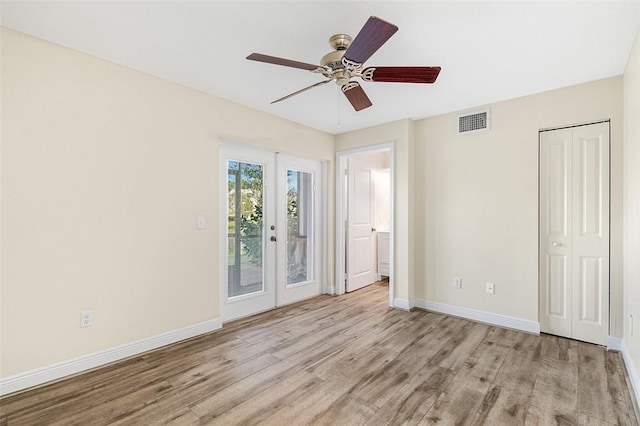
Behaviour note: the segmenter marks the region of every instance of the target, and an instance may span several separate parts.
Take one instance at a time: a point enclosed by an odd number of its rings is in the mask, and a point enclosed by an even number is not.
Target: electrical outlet
[[[461,289],[462,287],[462,279],[460,278],[454,278],[454,287],[458,289]]]
[[[93,311],[82,311],[81,314],[80,327],[87,327],[92,325],[93,319]]]
[[[495,287],[494,283],[488,282],[486,282],[486,293],[491,294],[495,294]]]

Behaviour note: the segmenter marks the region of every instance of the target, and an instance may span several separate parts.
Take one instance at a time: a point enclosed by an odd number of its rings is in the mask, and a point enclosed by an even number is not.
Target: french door
[[[276,261],[278,274],[277,297],[278,305],[291,303],[320,294],[320,263],[321,239],[319,234],[320,212],[320,197],[319,186],[321,170],[319,162],[278,154],[277,158],[278,168],[277,178],[278,240]]]
[[[541,331],[602,345],[606,344],[608,332],[609,302],[609,122],[540,132],[540,271],[540,317]]]
[[[224,143],[221,148],[221,205],[225,213],[221,221],[221,316],[225,321],[250,315],[320,294],[320,273],[319,192],[316,187],[320,181],[320,164],[316,161],[301,159],[258,149]]]

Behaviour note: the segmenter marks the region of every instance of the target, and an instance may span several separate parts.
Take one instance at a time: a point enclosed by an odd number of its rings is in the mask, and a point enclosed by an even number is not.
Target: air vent
[[[489,110],[483,110],[458,116],[458,134],[464,134],[469,133],[489,130],[490,126],[489,119]]]

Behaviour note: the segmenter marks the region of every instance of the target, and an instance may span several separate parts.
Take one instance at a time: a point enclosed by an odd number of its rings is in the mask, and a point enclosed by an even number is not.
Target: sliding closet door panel
[[[574,286],[576,290],[573,299],[573,337],[577,339],[605,345],[608,333],[609,298],[609,123],[602,123],[574,128],[573,133],[574,192],[573,209],[574,232],[573,237],[573,272],[576,276]]]
[[[567,337],[571,337],[571,280],[572,276],[571,263],[571,195],[573,188],[571,183],[572,175],[572,133],[570,129],[541,133],[540,138],[540,265],[540,315],[541,329],[546,332]]]

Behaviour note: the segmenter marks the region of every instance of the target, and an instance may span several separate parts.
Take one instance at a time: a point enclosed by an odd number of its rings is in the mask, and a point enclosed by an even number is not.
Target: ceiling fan
[[[329,44],[334,50],[323,57],[318,65],[256,53],[249,54],[245,59],[306,70],[323,75],[326,79],[275,100],[270,103],[280,102],[313,88],[335,81],[356,111],[370,107],[372,103],[358,82],[351,80],[354,76],[368,82],[425,83],[435,83],[441,68],[436,66],[431,67],[423,66],[391,66],[363,68],[363,63],[369,58],[397,31],[398,27],[375,16],[371,16],[354,39],[345,34],[337,34],[329,38]]]

